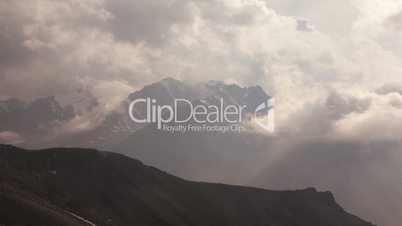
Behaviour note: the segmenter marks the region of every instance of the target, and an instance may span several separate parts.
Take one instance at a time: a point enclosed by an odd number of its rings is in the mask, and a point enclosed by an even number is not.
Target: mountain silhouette
[[[286,226],[369,226],[370,224],[346,212],[336,203],[333,195],[329,192],[318,192],[313,188],[291,191],[273,191],[247,187],[187,181],[171,175],[120,154],[100,151],[93,149],[67,148],[56,148],[41,150],[27,150],[8,145],[0,145],[0,216],[0,225],[129,225],[152,226],[170,225],[209,226],[251,226],[269,225]]]

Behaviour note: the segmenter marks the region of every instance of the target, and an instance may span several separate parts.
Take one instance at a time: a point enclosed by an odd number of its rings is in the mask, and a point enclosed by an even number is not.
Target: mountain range
[[[38,99],[30,103],[27,103],[15,98],[8,99],[0,102],[0,132],[5,131],[17,134],[24,140],[27,145],[36,145],[38,142],[43,143],[47,141],[43,138],[54,132],[53,130],[58,124],[66,122],[74,118],[76,114],[74,107],[70,105],[63,107],[57,101],[54,96],[50,96]],[[41,137],[42,139],[37,139]]]
[[[134,122],[129,118],[128,111],[128,105],[132,100],[140,98],[153,98],[158,100],[158,104],[165,105],[172,105],[175,99],[184,98],[190,101],[200,103],[207,105],[215,103],[222,98],[226,104],[247,104],[249,112],[256,107],[254,106],[270,97],[259,86],[249,87],[241,87],[235,84],[228,84],[218,81],[212,81],[187,84],[172,78],[167,78],[160,81],[145,86],[141,89],[129,94],[126,99],[122,99],[116,109],[107,113],[98,125],[93,128],[82,131],[66,133],[57,136],[55,132],[63,129],[63,125],[72,120],[88,112],[96,111],[99,106],[99,104],[94,96],[85,106],[76,106],[83,104],[71,103],[64,103],[64,107],[57,99],[57,97],[51,96],[38,99],[28,103],[15,98],[0,101],[0,132],[11,132],[19,135],[22,141],[18,145],[29,148],[42,148],[55,146],[76,147],[74,146],[93,148],[110,149],[117,145],[125,139],[146,126],[145,124],[139,124]],[[135,112],[140,116],[146,114],[146,108],[140,106]],[[6,143],[9,141],[0,138],[0,142]]]

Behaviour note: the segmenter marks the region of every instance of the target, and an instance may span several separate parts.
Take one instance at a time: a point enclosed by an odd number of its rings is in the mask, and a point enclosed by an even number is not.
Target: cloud
[[[371,140],[400,140],[402,137],[397,131],[402,127],[402,95],[395,93],[391,93],[384,96],[378,96],[373,100],[369,109],[364,112],[358,113],[354,112],[346,115],[340,120],[335,123],[334,127],[337,133],[346,138],[352,139]]]
[[[160,2],[135,0],[135,1],[116,0],[118,1],[106,2],[104,9],[111,13],[111,17],[104,26],[117,40],[128,41],[132,43],[143,42],[153,45],[159,45],[169,39],[172,34],[172,27],[182,25],[191,24],[193,19],[193,14],[194,14],[192,5],[189,1],[179,0],[171,0]]]
[[[57,130],[53,132],[52,137],[67,135],[72,133],[85,132],[95,128],[102,123],[104,119],[110,112],[123,110],[121,104],[135,88],[125,81],[114,80],[109,81],[98,80],[88,77],[76,81],[79,88],[77,89],[73,85],[74,89],[69,91],[69,94],[57,98],[60,102],[65,104],[74,103],[78,111],[77,117],[59,126]]]
[[[399,30],[401,30],[402,28],[402,11],[400,12],[399,12],[387,18],[385,22],[388,23],[387,25],[391,26],[396,29]]]
[[[309,22],[309,20],[305,19],[298,19],[297,22],[297,29],[301,31],[305,31],[309,32],[313,30],[313,28]]]
[[[308,35],[300,33],[296,28],[300,20],[278,15],[259,0],[226,2],[212,1],[199,2],[185,1],[167,1],[162,4],[157,4],[140,1],[133,2],[125,1],[108,2],[93,0],[60,2],[46,1],[33,1],[29,4],[15,3],[3,3],[4,21],[8,22],[4,27],[2,43],[6,60],[3,61],[2,74],[4,93],[25,98],[32,98],[51,93],[62,95],[67,92],[57,81],[62,80],[61,84],[73,85],[74,77],[81,78],[90,77],[100,80],[125,80],[131,84],[142,85],[158,80],[169,75],[185,79],[206,79],[219,77],[223,80],[232,80],[252,84],[270,80],[264,68],[276,62],[296,63],[307,70],[315,70],[313,59],[321,58],[321,74],[335,70],[323,60],[327,57],[331,57],[331,52],[326,49],[327,41],[317,33]],[[29,92],[13,87],[31,85]],[[306,42],[293,43],[293,37]],[[316,50],[310,47],[320,45]],[[12,47],[12,51],[6,50]]]
[[[24,141],[19,134],[11,131],[1,131],[0,134],[0,141],[1,143],[16,144],[20,144],[24,142]]]
[[[314,29],[316,21],[304,16],[296,17],[290,16],[291,8],[286,17],[269,8],[276,5],[258,0],[242,1],[193,1],[171,0],[159,4],[143,1],[120,1],[107,2],[99,0],[71,1],[62,2],[46,1],[32,1],[28,4],[13,2],[2,3],[3,21],[7,21],[0,36],[5,59],[1,69],[2,89],[1,95],[16,96],[26,99],[44,96],[50,93],[57,95],[66,95],[77,79],[89,77],[97,80],[110,81],[126,81],[133,86],[138,87],[171,75],[180,79],[202,80],[215,79],[236,81],[245,85],[261,84],[268,90],[274,90],[276,81],[283,80],[276,70],[283,68],[299,72],[300,76],[293,83],[310,88],[324,83],[347,82],[356,82],[374,79],[383,71],[396,79],[401,70],[399,58],[369,41],[342,40]],[[356,31],[366,30],[363,16],[353,24]],[[329,7],[330,3],[326,2],[313,7]],[[349,4],[343,3],[337,9],[342,9]],[[20,88],[29,84],[30,90]],[[306,11],[309,4],[303,6]],[[292,92],[285,98],[291,98]]]
[[[30,1],[30,3],[14,2],[3,2],[0,9],[4,12],[1,21],[5,22],[0,38],[3,57],[1,68],[2,92],[13,96],[17,96],[25,99],[41,97],[51,93],[57,95],[63,95],[75,82],[77,78],[91,77],[98,80],[107,80],[120,79],[126,74],[137,73],[146,71],[140,66],[144,64],[140,51],[141,47],[116,41],[113,34],[101,31],[102,24],[113,16],[104,9],[103,1],[71,1],[65,2],[43,1]],[[21,87],[30,87],[29,91]]]
[[[310,19],[312,24],[321,32],[332,35],[346,36],[350,34],[352,30],[352,24],[358,17],[358,8],[352,3],[354,1],[344,0],[333,1],[329,0],[264,0],[269,8],[276,10],[280,14],[288,16],[306,18]]]

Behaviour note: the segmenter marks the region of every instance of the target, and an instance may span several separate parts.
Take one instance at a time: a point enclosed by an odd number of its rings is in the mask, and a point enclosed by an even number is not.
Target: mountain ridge
[[[28,219],[34,220],[34,225],[46,225],[47,220],[64,225],[85,225],[81,218],[98,225],[195,225],[200,226],[251,225],[255,226],[264,225],[292,226],[296,225],[339,226],[370,226],[371,224],[347,213],[338,205],[330,192],[317,192],[314,188],[292,191],[274,191],[241,186],[187,181],[168,174],[156,168],[144,165],[139,161],[116,153],[80,148],[55,148],[40,150],[28,150],[9,145],[0,145],[0,200],[5,200],[3,193],[10,197],[7,203],[13,206],[20,206],[19,211],[4,206],[0,208],[0,222],[7,225]],[[17,200],[22,198],[23,204]],[[38,221],[38,215],[43,217]]]
[[[86,94],[89,98],[86,104],[80,101],[76,103],[70,99],[51,96],[39,98],[27,103],[16,98],[11,98],[0,102],[0,132],[10,132],[20,137],[21,142],[15,144],[30,148],[42,148],[54,146],[75,146],[106,149],[110,150],[114,146],[132,134],[144,128],[145,124],[134,123],[128,116],[128,105],[133,99],[142,98],[155,98],[162,105],[172,105],[176,98],[185,98],[192,102],[198,100],[213,104],[222,97],[227,104],[247,104],[251,106],[249,110],[262,100],[269,97],[260,86],[241,87],[235,84],[227,84],[221,81],[212,81],[188,83],[169,77],[147,85],[123,97],[117,107],[109,112],[97,112],[100,102],[91,94]],[[70,127],[76,124],[75,119],[83,118],[87,114],[94,118],[101,117],[92,128],[75,130]],[[140,105],[135,111],[140,117],[144,117],[145,107]],[[9,142],[6,136],[0,136],[0,142]],[[67,125],[67,129],[62,128]],[[85,92],[81,90],[76,92]]]

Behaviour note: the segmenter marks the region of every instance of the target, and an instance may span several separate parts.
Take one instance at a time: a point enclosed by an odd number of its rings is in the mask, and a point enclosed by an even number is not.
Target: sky
[[[296,149],[314,150],[319,149],[359,150],[363,153],[378,151],[385,154],[365,162],[373,172],[362,172],[359,176],[367,186],[374,186],[370,191],[378,193],[384,203],[377,204],[385,208],[388,204],[390,189],[398,201],[402,199],[402,190],[392,190],[401,186],[397,172],[402,170],[402,133],[402,0],[206,0],[202,1],[180,0],[116,0],[112,1],[94,0],[73,0],[63,1],[41,0],[20,1],[0,0],[0,99],[15,97],[28,101],[51,95],[65,102],[78,102],[95,97],[100,103],[97,114],[109,112],[130,93],[152,82],[171,77],[186,81],[220,80],[245,86],[260,84],[275,100],[279,144],[283,138],[287,143],[278,146],[287,165],[295,164],[295,160],[285,156],[292,156]],[[394,209],[402,209],[399,203],[394,204],[382,214],[372,210],[362,210],[358,213],[389,226],[397,225],[401,221],[402,215]],[[370,177],[375,174],[390,185],[377,188],[370,183]],[[17,135],[2,131],[0,137],[19,140]],[[354,204],[344,196],[343,202],[350,206]],[[66,125],[78,130],[80,123]],[[89,115],[78,122],[90,120],[94,115]],[[77,94],[77,90],[84,90],[87,95]],[[300,177],[308,177],[310,172],[304,172]],[[280,170],[294,172],[288,168]],[[290,131],[291,139],[286,134]]]
[[[105,111],[113,109],[114,104],[131,92],[145,85],[169,76],[184,80],[203,80],[216,79],[242,85],[260,85],[278,100],[279,124],[286,127],[296,123],[289,119],[294,114],[302,115],[308,103],[324,105],[328,97],[339,98],[352,102],[365,101],[371,102],[367,108],[376,108],[376,111],[348,112],[348,117],[334,119],[336,132],[357,136],[362,129],[368,132],[361,124],[380,113],[381,109],[394,119],[391,125],[383,125],[387,128],[395,127],[394,121],[398,121],[401,85],[402,23],[402,1],[359,0],[321,1],[271,0],[191,1],[179,0],[157,1],[107,1],[97,0],[75,1],[12,1],[2,0],[0,4],[0,69],[0,98],[18,97],[24,100],[30,100],[51,95],[71,101],[76,90],[84,90],[98,98]]]

